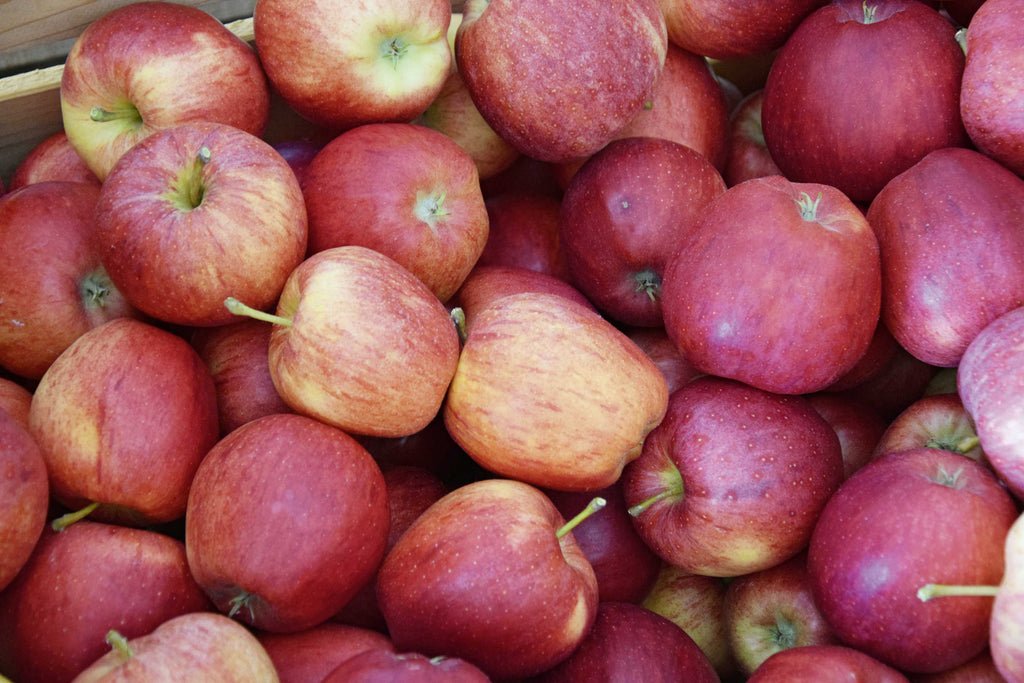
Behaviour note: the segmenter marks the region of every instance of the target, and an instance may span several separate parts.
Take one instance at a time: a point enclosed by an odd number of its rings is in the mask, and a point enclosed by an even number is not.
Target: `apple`
[[[806,16],[823,4],[823,0],[760,0],[738,4],[724,0],[658,0],[665,15],[669,40],[686,50],[715,59],[732,59],[767,53],[780,47]]]
[[[1019,426],[1024,418],[1024,405],[1013,397],[1020,396],[1024,382],[1024,306],[1009,311],[987,325],[971,342],[964,353],[958,368],[957,385],[963,405],[972,420],[983,451],[988,462],[1018,500],[1024,501],[1024,443]]]
[[[25,185],[52,180],[90,183],[99,186],[101,181],[89,168],[69,142],[65,132],[61,130],[48,136],[38,143],[24,156],[15,169],[8,185],[8,191],[13,191]]]
[[[803,397],[771,393],[725,378],[702,375],[671,394],[664,420],[646,437],[640,457],[628,464],[622,474],[622,489],[640,537],[665,561],[689,572],[711,576],[734,577],[771,567],[791,558],[806,547],[822,507],[839,486],[843,475],[842,452],[837,434]]]
[[[599,604],[593,626],[578,647],[568,658],[535,678],[538,683],[582,683],[592,681],[634,680],[639,681],[686,681],[696,683],[719,683],[720,678],[708,658],[693,640],[679,626],[662,616],[633,603],[605,601]]]
[[[522,190],[506,192],[484,198],[488,219],[488,237],[475,266],[512,266],[535,270],[568,281],[568,273],[559,243],[559,224],[561,200],[549,194]]]
[[[380,649],[371,649],[347,659],[332,671],[323,679],[324,683],[348,683],[352,681],[407,681],[411,683],[489,683],[491,679],[479,668],[464,659],[443,656],[429,657],[419,653],[411,652],[401,653]]]
[[[278,141],[272,144],[273,148],[286,160],[300,183],[300,188],[307,167],[326,143],[310,137],[296,137]]]
[[[573,534],[580,548],[594,570],[597,579],[600,602],[625,602],[638,603],[646,597],[657,579],[663,562],[644,542],[634,528],[618,481],[606,487],[593,491],[566,491],[548,490],[544,491],[565,519],[571,519],[584,510],[596,494],[607,502],[602,512],[574,529]]]
[[[225,324],[234,318],[223,306],[224,297],[234,296],[259,309],[274,305],[289,274],[305,256],[307,244],[307,217],[301,189],[291,167],[269,144],[240,129],[222,124],[196,121],[155,132],[126,152],[107,176],[96,204],[94,240],[110,278],[133,306],[159,320],[184,326],[207,326]]]
[[[0,365],[23,379],[38,380],[58,355],[83,333],[111,319],[138,315],[111,280],[100,259],[100,252],[91,241],[93,215],[100,191],[95,185],[65,181],[46,181],[24,187],[0,197],[0,299]]]
[[[657,327],[629,327],[625,328],[626,335],[643,350],[660,369],[666,380],[670,394],[693,379],[701,374],[682,354],[679,349],[669,337],[663,326]]]
[[[735,578],[728,584],[723,603],[723,611],[730,647],[742,675],[749,677],[768,657],[784,649],[804,646],[837,644],[837,640],[814,602],[807,574],[805,552],[778,565]]]
[[[28,429],[28,419],[32,398],[32,391],[20,382],[4,377],[0,377],[0,410],[6,411],[17,422],[26,429]]]
[[[559,243],[566,260],[570,281],[609,318],[624,325],[657,327],[662,325],[662,276],[678,244],[683,243],[713,199],[724,193],[727,187],[719,172],[704,156],[685,145],[661,138],[631,137],[614,140],[587,160],[569,183],[560,206]]]
[[[464,473],[472,462],[453,440],[444,425],[443,417],[439,411],[426,427],[416,433],[399,437],[372,437],[361,435],[353,435],[371,454],[383,470],[395,467],[415,467],[429,471],[445,481],[450,481],[453,473]]]
[[[695,574],[663,562],[662,567],[650,591],[640,604],[647,609],[668,619],[683,629],[702,650],[723,680],[732,680],[738,671],[726,631],[724,612],[724,602],[727,582],[720,578]]]
[[[269,655],[283,683],[321,683],[326,676],[345,660],[368,650],[380,649],[394,652],[394,646],[389,637],[379,631],[327,621],[300,631],[288,633],[257,632],[256,637]]]
[[[1019,72],[1014,67],[1024,55],[1024,10],[1015,2],[1003,0],[982,2],[973,1],[952,4],[972,4],[977,6],[967,23],[966,54],[960,94],[960,110],[964,124],[970,139],[977,149],[1019,175],[1024,176],[1024,127],[1021,122],[1024,110],[1019,94],[1021,88]],[[980,4],[986,5],[983,11]]]
[[[940,369],[917,358],[897,343],[884,358],[883,362],[865,376],[856,368],[845,377],[854,374],[860,375],[860,379],[854,385],[836,392],[862,402],[875,409],[883,418],[890,421],[914,402],[923,396],[933,378]],[[828,386],[825,391],[833,392],[836,384]],[[841,378],[841,382],[845,383],[845,379]]]
[[[451,139],[435,130],[408,123],[379,123],[360,126],[336,137],[319,152],[304,172],[303,191],[309,214],[309,249],[311,254],[333,247],[355,245],[371,248],[392,258],[422,280],[442,302],[451,297],[475,263],[487,241],[488,221],[476,167],[471,157]]]
[[[844,480],[875,456],[877,446],[891,423],[880,415],[876,409],[851,395],[826,392],[819,392],[805,396],[812,406],[830,425],[839,437],[844,465]]]
[[[451,4],[445,0],[397,0],[371,4],[346,2],[339,0],[257,0],[253,16],[255,44],[270,83],[292,109],[318,125],[340,131],[370,123],[387,122],[409,122],[424,112],[438,94],[453,63],[447,33],[451,17]]]
[[[727,158],[723,172],[723,178],[729,187],[750,179],[774,175],[783,175],[772,159],[765,142],[762,125],[762,108],[764,91],[762,87],[744,96],[738,104],[731,110],[729,122],[729,140]]]
[[[105,638],[112,648],[74,677],[74,683],[97,683],[115,680],[121,681],[194,680],[199,678],[264,683],[278,683],[279,677],[268,654],[253,634],[243,626],[232,620],[214,612],[195,612],[170,618],[145,635],[127,638],[116,629],[110,630]]]
[[[500,297],[474,314],[443,408],[444,420],[451,436],[471,458],[491,473],[556,490],[596,490],[616,482],[625,464],[639,455],[646,434],[661,421],[668,398],[666,380],[652,360],[624,334],[594,311],[559,294],[526,292]]]
[[[908,683],[908,678],[900,671],[857,649],[840,645],[812,645],[785,649],[771,656],[747,679],[747,683],[845,683],[852,680],[867,681],[874,683]]]
[[[878,237],[885,285],[881,317],[895,338],[912,354],[931,365],[949,368],[958,364],[965,348],[987,323],[1008,310],[1024,304],[1024,234],[1017,228],[1024,219],[1024,179],[975,150],[950,148],[933,151],[889,182],[872,202],[866,216]],[[944,258],[951,248],[957,250],[957,267],[977,274],[966,281],[933,264],[937,258]]]
[[[859,209],[835,187],[813,183],[794,183],[781,176],[769,176],[734,185],[711,202],[670,259],[663,276],[661,305],[666,331],[690,362],[703,372],[738,380],[769,392],[804,395],[825,388],[853,367],[869,347],[878,322],[882,290],[878,243],[873,231]]]
[[[986,462],[972,419],[967,412],[959,395],[954,392],[923,396],[909,406],[889,423],[874,448],[874,457],[887,453],[923,447],[938,448],[960,454],[979,462]]]
[[[912,678],[912,683],[1005,683],[1007,679],[1002,676],[995,664],[990,651],[986,649],[978,655],[965,663],[941,672],[917,675]]]
[[[232,298],[225,305],[238,314],[275,322],[269,343],[268,358],[272,380],[282,398],[294,410],[355,434],[388,437],[406,436],[424,429],[438,413],[459,360],[459,336],[447,310],[423,282],[391,258],[364,246],[346,246],[324,250],[309,257],[293,270],[286,281],[274,315],[265,315]]]
[[[598,587],[594,571],[571,533],[572,523],[567,524],[552,502],[537,487],[512,479],[481,479],[455,489],[427,508],[398,540],[379,566],[377,589],[379,603],[396,650],[466,659],[494,679],[515,679],[539,674],[565,659],[580,645],[593,623],[598,604]]]
[[[505,193],[518,192],[548,196],[560,200],[564,190],[560,182],[556,165],[521,154],[510,167],[492,177],[481,179],[480,184],[485,200]]]
[[[917,673],[937,672],[966,662],[984,649],[988,641],[992,601],[962,598],[924,603],[917,599],[918,588],[928,583],[981,584],[999,583],[1004,571],[1003,549],[1008,530],[1018,514],[1014,500],[988,468],[964,456],[936,448],[920,448],[876,457],[845,481],[822,509],[808,546],[807,569],[814,602],[839,640],[900,670]]]
[[[45,459],[53,498],[72,509],[99,503],[92,518],[140,526],[173,521],[184,515],[189,488],[198,465],[219,437],[215,387],[209,371],[192,347],[181,337],[142,321],[122,317],[95,328],[79,337],[56,359],[39,382],[30,407],[29,427]]]
[[[764,88],[762,119],[764,136],[770,155],[786,177],[794,181],[831,185],[857,202],[869,202],[888,181],[934,150],[969,144],[959,110],[960,82],[964,67],[964,54],[954,39],[955,27],[934,9],[916,0],[833,0],[805,17],[782,45],[771,66]]]
[[[21,683],[68,681],[109,650],[103,638],[111,628],[117,628],[124,637],[132,638],[149,633],[167,619],[184,614],[209,610],[213,608],[190,574],[182,542],[158,532],[90,521],[82,519],[58,532],[46,527],[26,565],[0,595],[0,672]]]
[[[582,0],[569,9],[541,0],[467,0],[455,41],[455,56],[458,69],[482,117],[500,135],[523,154],[542,161],[558,163],[588,156],[602,147],[650,101],[667,53],[665,22],[656,0],[642,0],[626,3],[608,3],[601,0]]]
[[[100,180],[104,180],[116,161],[129,149],[153,132],[188,122],[207,121],[229,125],[258,137],[264,132],[269,114],[269,87],[260,61],[251,47],[210,14],[198,8],[169,2],[140,2],[113,9],[92,22],[78,36],[65,59],[60,86],[60,103],[64,130],[71,145]]]
[[[340,429],[301,415],[282,414],[263,417],[243,425],[220,440],[203,459],[191,484],[185,520],[185,544],[190,571],[219,611],[268,632],[294,632],[320,624],[338,612],[371,578],[385,552],[389,524],[387,496],[382,472],[365,449]],[[244,505],[237,497],[244,491]]]
[[[7,587],[28,560],[43,531],[49,508],[49,488],[46,465],[38,446],[26,427],[7,411],[0,409],[0,589]]]
[[[265,415],[294,412],[279,394],[273,382],[268,361],[270,341],[274,326],[268,322],[252,319],[239,319],[238,321],[218,326],[194,328],[189,341],[209,371],[215,385],[220,436],[224,436],[243,424]]]

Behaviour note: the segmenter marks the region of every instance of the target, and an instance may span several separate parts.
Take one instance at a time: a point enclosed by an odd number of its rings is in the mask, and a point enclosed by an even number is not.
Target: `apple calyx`
[[[252,600],[256,597],[251,593],[240,589],[239,593],[229,600],[230,607],[227,616],[232,619],[243,607],[248,610],[251,621],[255,620],[254,609],[253,611]]]
[[[653,304],[656,303],[658,298],[660,297],[661,277],[651,269],[645,269],[633,275],[633,278],[636,283],[635,292],[645,292]]]
[[[971,435],[958,440],[944,441],[934,437],[929,440],[925,445],[926,447],[949,451],[962,455],[979,446],[980,440],[977,435]]]
[[[400,36],[387,38],[381,43],[380,50],[380,54],[381,58],[392,62],[392,67],[397,70],[399,61],[407,53],[409,46],[407,42]]]
[[[114,286],[109,276],[104,268],[100,267],[85,275],[79,282],[79,290],[83,301],[87,307],[95,307],[102,308],[105,306],[107,298],[113,290]]]
[[[963,487],[963,483],[960,478],[964,468],[959,468],[953,472],[946,471],[945,467],[940,467],[932,479],[934,483],[951,488],[959,489]]]
[[[292,325],[291,319],[261,311],[241,302],[233,297],[227,297],[224,301],[225,307],[233,314],[252,318],[258,320],[288,327]]]
[[[105,642],[111,646],[112,650],[120,654],[126,661],[135,655],[127,639],[119,632],[115,629],[110,629],[105,636]]]
[[[601,497],[594,497],[585,508],[556,531],[556,538],[560,539],[570,532],[583,521],[589,517],[595,512],[605,507],[607,500]]]
[[[863,19],[863,24],[871,24],[875,22],[876,18],[877,5],[868,6],[867,0],[862,3]]]
[[[142,122],[142,118],[137,108],[128,101],[122,107],[115,109],[108,110],[98,106],[91,107],[89,116],[92,121],[101,123],[115,121],[128,121],[139,126]]]
[[[916,595],[922,602],[926,602],[935,597],[996,597],[1000,586],[990,585],[958,585],[936,584],[926,584],[917,590]]]
[[[437,222],[442,219],[448,216],[449,212],[445,209],[444,205],[446,198],[446,192],[432,193],[418,192],[416,198],[415,204],[413,212],[417,219],[421,220],[429,226],[433,234],[437,237]]]
[[[776,614],[775,623],[768,628],[769,642],[775,647],[779,649],[787,649],[795,646],[797,638],[797,628],[794,622],[781,614]]]
[[[821,191],[813,201],[807,192],[801,192],[800,199],[794,200],[799,208],[801,217],[804,221],[817,221],[817,212],[822,197]]]
[[[72,524],[86,517],[98,508],[100,504],[99,502],[93,502],[78,510],[67,513],[56,518],[51,523],[51,527],[54,531],[58,532],[62,531]]]
[[[203,168],[211,161],[212,153],[208,147],[202,146],[191,164],[185,166],[179,173],[166,196],[169,201],[180,210],[188,212],[200,207],[204,199],[206,187],[203,175]]]

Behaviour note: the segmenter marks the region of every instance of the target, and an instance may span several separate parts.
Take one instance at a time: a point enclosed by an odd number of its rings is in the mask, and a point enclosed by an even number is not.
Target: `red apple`
[[[275,387],[268,362],[269,347],[273,324],[253,319],[244,319],[220,326],[195,328],[189,341],[210,372],[216,390],[217,408],[221,436],[254,419],[272,414],[294,412],[280,395]]]
[[[489,683],[491,679],[480,669],[464,659],[442,656],[430,657],[414,652],[401,653],[374,648],[348,659],[333,670],[323,679],[324,683],[349,683],[354,681],[388,683]]]
[[[391,121],[407,123],[421,114],[437,96],[453,62],[447,34],[452,8],[447,0],[393,0],[370,4],[328,0],[260,0],[255,3],[253,19],[255,45],[272,86],[296,112],[319,125],[340,131],[364,124]]]
[[[962,402],[972,420],[986,459],[1018,500],[1024,500],[1024,442],[1020,426],[1024,420],[1024,406],[1018,398],[1024,387],[1024,306],[1006,313],[987,325],[972,341],[965,352],[959,365],[957,383]]]
[[[850,370],[868,349],[878,322],[882,288],[877,238],[860,210],[844,195],[828,185],[795,183],[777,175],[737,184],[711,202],[669,262],[662,282],[662,308],[666,331],[689,361],[705,373],[736,379],[773,393],[802,394],[823,389]]]
[[[288,633],[275,633],[259,632],[255,635],[269,655],[282,683],[321,683],[326,676],[345,660],[366,651],[378,649],[394,652],[394,646],[389,637],[378,631],[328,621],[301,631]]]
[[[855,385],[838,392],[873,407],[885,420],[891,420],[917,400],[923,396],[932,379],[939,369],[915,357],[897,343],[883,363],[867,376],[860,379]],[[832,391],[831,385],[827,390]]]
[[[275,142],[272,146],[288,163],[301,185],[307,167],[323,147],[325,143],[310,137],[303,137],[299,138],[292,138]]]
[[[992,658],[1000,674],[1008,681],[1014,682],[1024,680],[1024,647],[1019,636],[1020,632],[1020,617],[1024,600],[1024,535],[1024,521],[1019,517],[1012,526],[1005,542],[1005,572],[992,605],[989,646]]]
[[[626,328],[626,334],[635,343],[653,360],[665,377],[670,394],[693,379],[701,374],[681,353],[678,347],[668,336],[663,326],[659,327],[648,327]]]
[[[665,420],[646,437],[640,457],[627,465],[622,475],[622,489],[641,537],[663,560],[692,573],[726,577],[743,575],[779,564],[805,548],[822,507],[839,485],[844,471],[838,435],[803,397],[773,394],[729,379],[706,376],[694,379],[670,396]]]
[[[479,257],[487,238],[488,221],[475,164],[470,156],[451,139],[432,129],[406,123],[381,123],[361,126],[343,133],[326,145],[310,164],[304,175],[303,190],[309,214],[309,247],[311,254],[338,246],[356,245],[371,248],[395,260],[421,279],[442,302],[455,292]]]
[[[221,325],[234,319],[222,304],[226,296],[233,296],[258,309],[270,307],[277,301],[285,280],[306,254],[307,237],[306,211],[300,186],[288,163],[268,144],[249,133],[227,125],[197,122],[157,131],[127,151],[105,180],[96,206],[94,239],[110,278],[133,306],[159,320],[185,326]]]
[[[615,140],[591,157],[571,179],[560,207],[559,244],[565,256],[570,281],[612,320],[630,326],[662,326],[662,276],[677,246],[689,236],[709,203],[727,190],[721,175],[704,156],[684,145],[661,138],[632,137]]]
[[[903,671],[927,673],[954,667],[976,656],[988,643],[991,601],[960,597],[922,603],[917,596],[918,587],[930,583],[977,584],[999,583],[1004,571],[1003,549],[1008,530],[1018,514],[1013,498],[986,467],[960,455],[932,447],[882,455],[860,469],[842,484],[822,510],[809,544],[807,565],[814,602],[840,641]]]
[[[99,252],[91,241],[93,215],[99,195],[97,186],[65,181],[50,181],[31,185],[0,197],[0,291],[0,365],[23,378],[38,380],[58,355],[83,333],[111,319],[137,315],[111,280],[101,263]]]
[[[598,603],[598,588],[595,574],[557,508],[538,488],[510,479],[484,479],[461,486],[434,503],[408,528],[382,562],[378,576],[378,600],[396,649],[466,659],[495,679],[518,679],[545,671],[569,656],[580,644],[592,626]]]
[[[1006,679],[1000,673],[988,648],[974,658],[964,663],[941,672],[913,676],[912,683],[1006,683]]]
[[[30,558],[12,583],[0,595],[0,671],[12,679],[23,683],[68,681],[109,650],[103,638],[114,627],[127,639],[149,633],[166,620],[183,614],[211,610],[211,605],[189,572],[182,542],[158,532],[82,520],[57,533],[46,527]]]
[[[750,179],[783,174],[772,159],[765,142],[762,125],[762,109],[764,90],[760,88],[747,94],[730,113],[728,154],[722,177],[729,187]]]
[[[1019,96],[1021,85],[1021,76],[1016,66],[1024,56],[1024,8],[1012,0],[988,0],[983,3],[973,2],[952,4],[975,4],[976,8],[967,23],[966,57],[960,93],[960,110],[966,130],[976,148],[1018,174],[1024,176],[1024,107]]]
[[[458,69],[481,115],[499,135],[525,155],[547,162],[562,162],[591,155],[611,140],[613,135],[631,120],[651,98],[665,60],[667,41],[664,20],[656,0],[643,0],[627,3],[610,3],[599,0],[581,0],[570,9],[541,0],[467,0],[456,36],[455,53]]]
[[[873,452],[875,457],[888,453],[924,447],[938,448],[960,454],[980,462],[986,462],[973,422],[957,393],[944,393],[923,396],[905,409],[890,422],[878,441]]]
[[[70,143],[93,172],[103,181],[121,155],[141,140],[159,130],[189,122],[208,121],[229,125],[258,137],[262,134],[269,116],[269,88],[261,64],[252,48],[214,17],[201,9],[170,2],[136,2],[110,11],[94,21],[77,37],[64,63],[60,91],[63,126]]]
[[[11,379],[0,377],[0,410],[6,411],[17,422],[28,430],[28,419],[32,398],[32,391],[23,384]]]
[[[882,318],[901,346],[930,365],[950,367],[958,364],[965,348],[981,329],[999,315],[1024,303],[1024,236],[1018,228],[1024,218],[1024,180],[983,154],[969,149],[951,148],[933,151],[889,182],[871,203],[866,216],[878,237],[884,280]],[[946,260],[950,250],[956,250],[956,271],[975,273],[967,280],[936,264],[936,259]]]
[[[301,415],[270,415],[245,424],[218,442],[204,459],[192,481],[185,521],[185,543],[190,571],[219,610],[259,629],[272,632],[298,631],[323,622],[339,611],[371,578],[385,552],[389,520],[384,478],[369,453],[342,430]],[[236,493],[246,492],[243,505]]]
[[[964,67],[964,54],[954,39],[955,27],[934,9],[916,0],[833,0],[804,18],[779,50],[765,82],[762,115],[764,137],[771,156],[785,176],[796,182],[811,182],[833,186],[857,202],[869,202],[888,181],[933,150],[968,144],[959,109],[960,80]]]
[[[485,198],[489,229],[487,240],[475,266],[515,266],[537,271],[565,280],[569,280],[564,255],[560,250],[558,234],[559,230],[560,198],[540,192],[510,191]]]
[[[852,680],[876,683],[908,683],[908,679],[903,673],[856,649],[840,645],[813,645],[783,650],[771,656],[747,679],[747,683],[846,683]]]
[[[112,648],[77,675],[73,683],[98,683],[116,680],[125,683],[164,680],[197,680],[201,678],[259,683],[277,683],[279,678],[270,657],[253,634],[243,626],[219,614],[211,612],[196,612],[170,618],[147,634],[128,639],[116,629],[112,629],[105,638]]]
[[[825,392],[817,392],[806,397],[817,412],[824,417],[839,437],[844,463],[844,479],[872,459],[878,445],[890,423],[871,406],[850,395]]]
[[[198,465],[219,437],[215,387],[208,370],[192,347],[182,338],[150,324],[126,317],[104,324],[82,335],[55,360],[36,387],[30,409],[30,429],[46,461],[53,498],[72,509],[99,503],[92,518],[137,525],[167,522],[183,517],[190,485]]]
[[[38,446],[26,427],[5,410],[0,410],[0,591],[7,587],[28,560],[43,531],[49,507],[49,488],[45,462]]]
[[[451,473],[463,470],[465,464],[472,462],[453,440],[444,425],[443,416],[440,411],[425,428],[413,434],[399,437],[372,437],[361,435],[354,435],[371,454],[383,470],[395,467],[415,467],[425,469],[448,482]]]
[[[547,196],[560,200],[564,189],[560,183],[555,164],[535,159],[521,154],[510,167],[490,178],[481,179],[481,189],[486,199],[510,192],[521,192]]]
[[[13,191],[25,185],[46,181],[60,181],[83,182],[100,185],[100,180],[89,168],[69,142],[65,132],[61,130],[45,138],[34,146],[22,159],[14,171],[8,186],[8,191]]]
[[[531,292],[500,297],[474,315],[443,409],[445,423],[453,438],[479,465],[496,474],[559,490],[596,490],[617,481],[624,465],[639,455],[645,435],[662,419],[668,397],[666,381],[658,368],[630,339],[592,310],[561,295]]]
[[[358,435],[393,437],[406,436],[422,430],[437,416],[459,360],[459,336],[447,310],[422,281],[389,257],[366,247],[350,246],[324,250],[304,260],[287,279],[274,316],[265,316],[232,300],[228,305],[233,311],[274,321],[268,352],[271,376],[280,395],[293,410]]]
[[[576,650],[565,660],[535,678],[538,683],[586,683],[594,681],[685,681],[695,683],[719,683],[720,679],[708,658],[685,632],[671,621],[638,605],[620,602],[602,602],[598,607],[593,626]]]

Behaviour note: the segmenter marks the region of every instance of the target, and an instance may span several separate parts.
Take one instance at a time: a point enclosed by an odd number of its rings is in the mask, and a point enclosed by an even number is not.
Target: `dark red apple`
[[[627,328],[626,333],[655,363],[665,376],[670,394],[702,373],[695,368],[682,354],[679,349],[669,337],[663,326],[659,327],[647,327]]]
[[[20,424],[28,430],[28,420],[32,398],[32,391],[23,384],[12,379],[0,376],[0,410],[4,410]]]
[[[747,679],[747,683],[846,683],[852,680],[876,683],[909,683],[906,675],[857,649],[839,645],[812,645],[783,650],[771,656]]]
[[[9,413],[0,408],[0,593],[6,588],[29,559],[43,531],[49,508],[49,487],[45,462],[35,441],[25,426]]]
[[[890,423],[877,412],[874,408],[852,396],[836,393],[818,392],[807,396],[808,400],[818,413],[822,415],[834,430],[839,438],[843,456],[844,468],[844,479],[872,459],[878,444]]]
[[[323,679],[323,683],[488,683],[492,680],[480,669],[464,659],[443,656],[429,657],[415,652],[403,653],[380,649],[372,649],[349,658],[333,670]]]
[[[255,635],[270,657],[282,683],[321,683],[326,676],[345,660],[368,650],[379,649],[394,652],[394,646],[389,637],[378,631],[328,621],[301,631],[286,633],[275,633],[259,632]]]
[[[730,114],[728,155],[722,177],[730,187],[746,180],[773,175],[783,175],[772,159],[765,142],[762,125],[762,109],[764,90],[760,88],[744,96]]]
[[[488,236],[483,250],[476,262],[475,267],[496,265],[520,267],[541,272],[568,281],[568,273],[564,258],[559,246],[559,227],[560,199],[546,193],[522,191],[508,191],[497,195],[486,197],[485,202],[488,218]]]

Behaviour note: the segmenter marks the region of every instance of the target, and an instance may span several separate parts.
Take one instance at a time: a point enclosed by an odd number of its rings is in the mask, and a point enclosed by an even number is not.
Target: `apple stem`
[[[135,655],[127,639],[115,629],[110,629],[105,636],[105,642],[112,647],[112,649],[122,655],[125,659],[129,659]]]
[[[964,454],[980,445],[980,438],[976,435],[972,435],[963,438],[955,442],[947,442],[936,439],[930,439],[925,445],[926,447],[947,450],[960,454]]]
[[[107,122],[116,120],[131,119],[141,120],[138,110],[132,107],[114,110],[107,110],[97,106],[93,106],[90,110],[90,120],[97,122]]]
[[[935,597],[954,597],[958,596],[977,597],[994,597],[998,594],[999,586],[989,585],[960,585],[926,584],[917,591],[917,596],[923,603]]]
[[[966,27],[961,27],[955,32],[954,37],[966,57],[968,49],[968,32]]]
[[[651,497],[629,508],[628,512],[631,516],[636,517],[643,513],[647,509],[656,503],[664,499],[679,493],[674,487],[668,487]]]
[[[246,316],[258,320],[288,327],[292,326],[292,320],[284,317],[268,313],[251,307],[232,297],[227,297],[224,301],[225,307],[232,313],[236,315]]]
[[[68,513],[54,519],[51,524],[51,528],[55,531],[60,532],[72,524],[86,517],[99,507],[100,502],[93,502],[88,505],[76,511]]]
[[[607,500],[601,497],[594,497],[584,509],[561,527],[556,533],[556,537],[560,539],[570,532],[583,521],[597,511],[605,507]]]
[[[461,344],[465,344],[467,336],[466,325],[466,318],[464,310],[460,307],[454,307],[450,312],[450,317],[454,324]]]
[[[801,192],[801,199],[795,200],[800,210],[801,218],[807,221],[817,221],[817,211],[823,194],[819,192],[817,196],[813,201],[806,192]]]
[[[210,162],[212,158],[212,153],[208,146],[203,145],[199,150],[197,154],[197,158],[200,164],[204,165]]]

